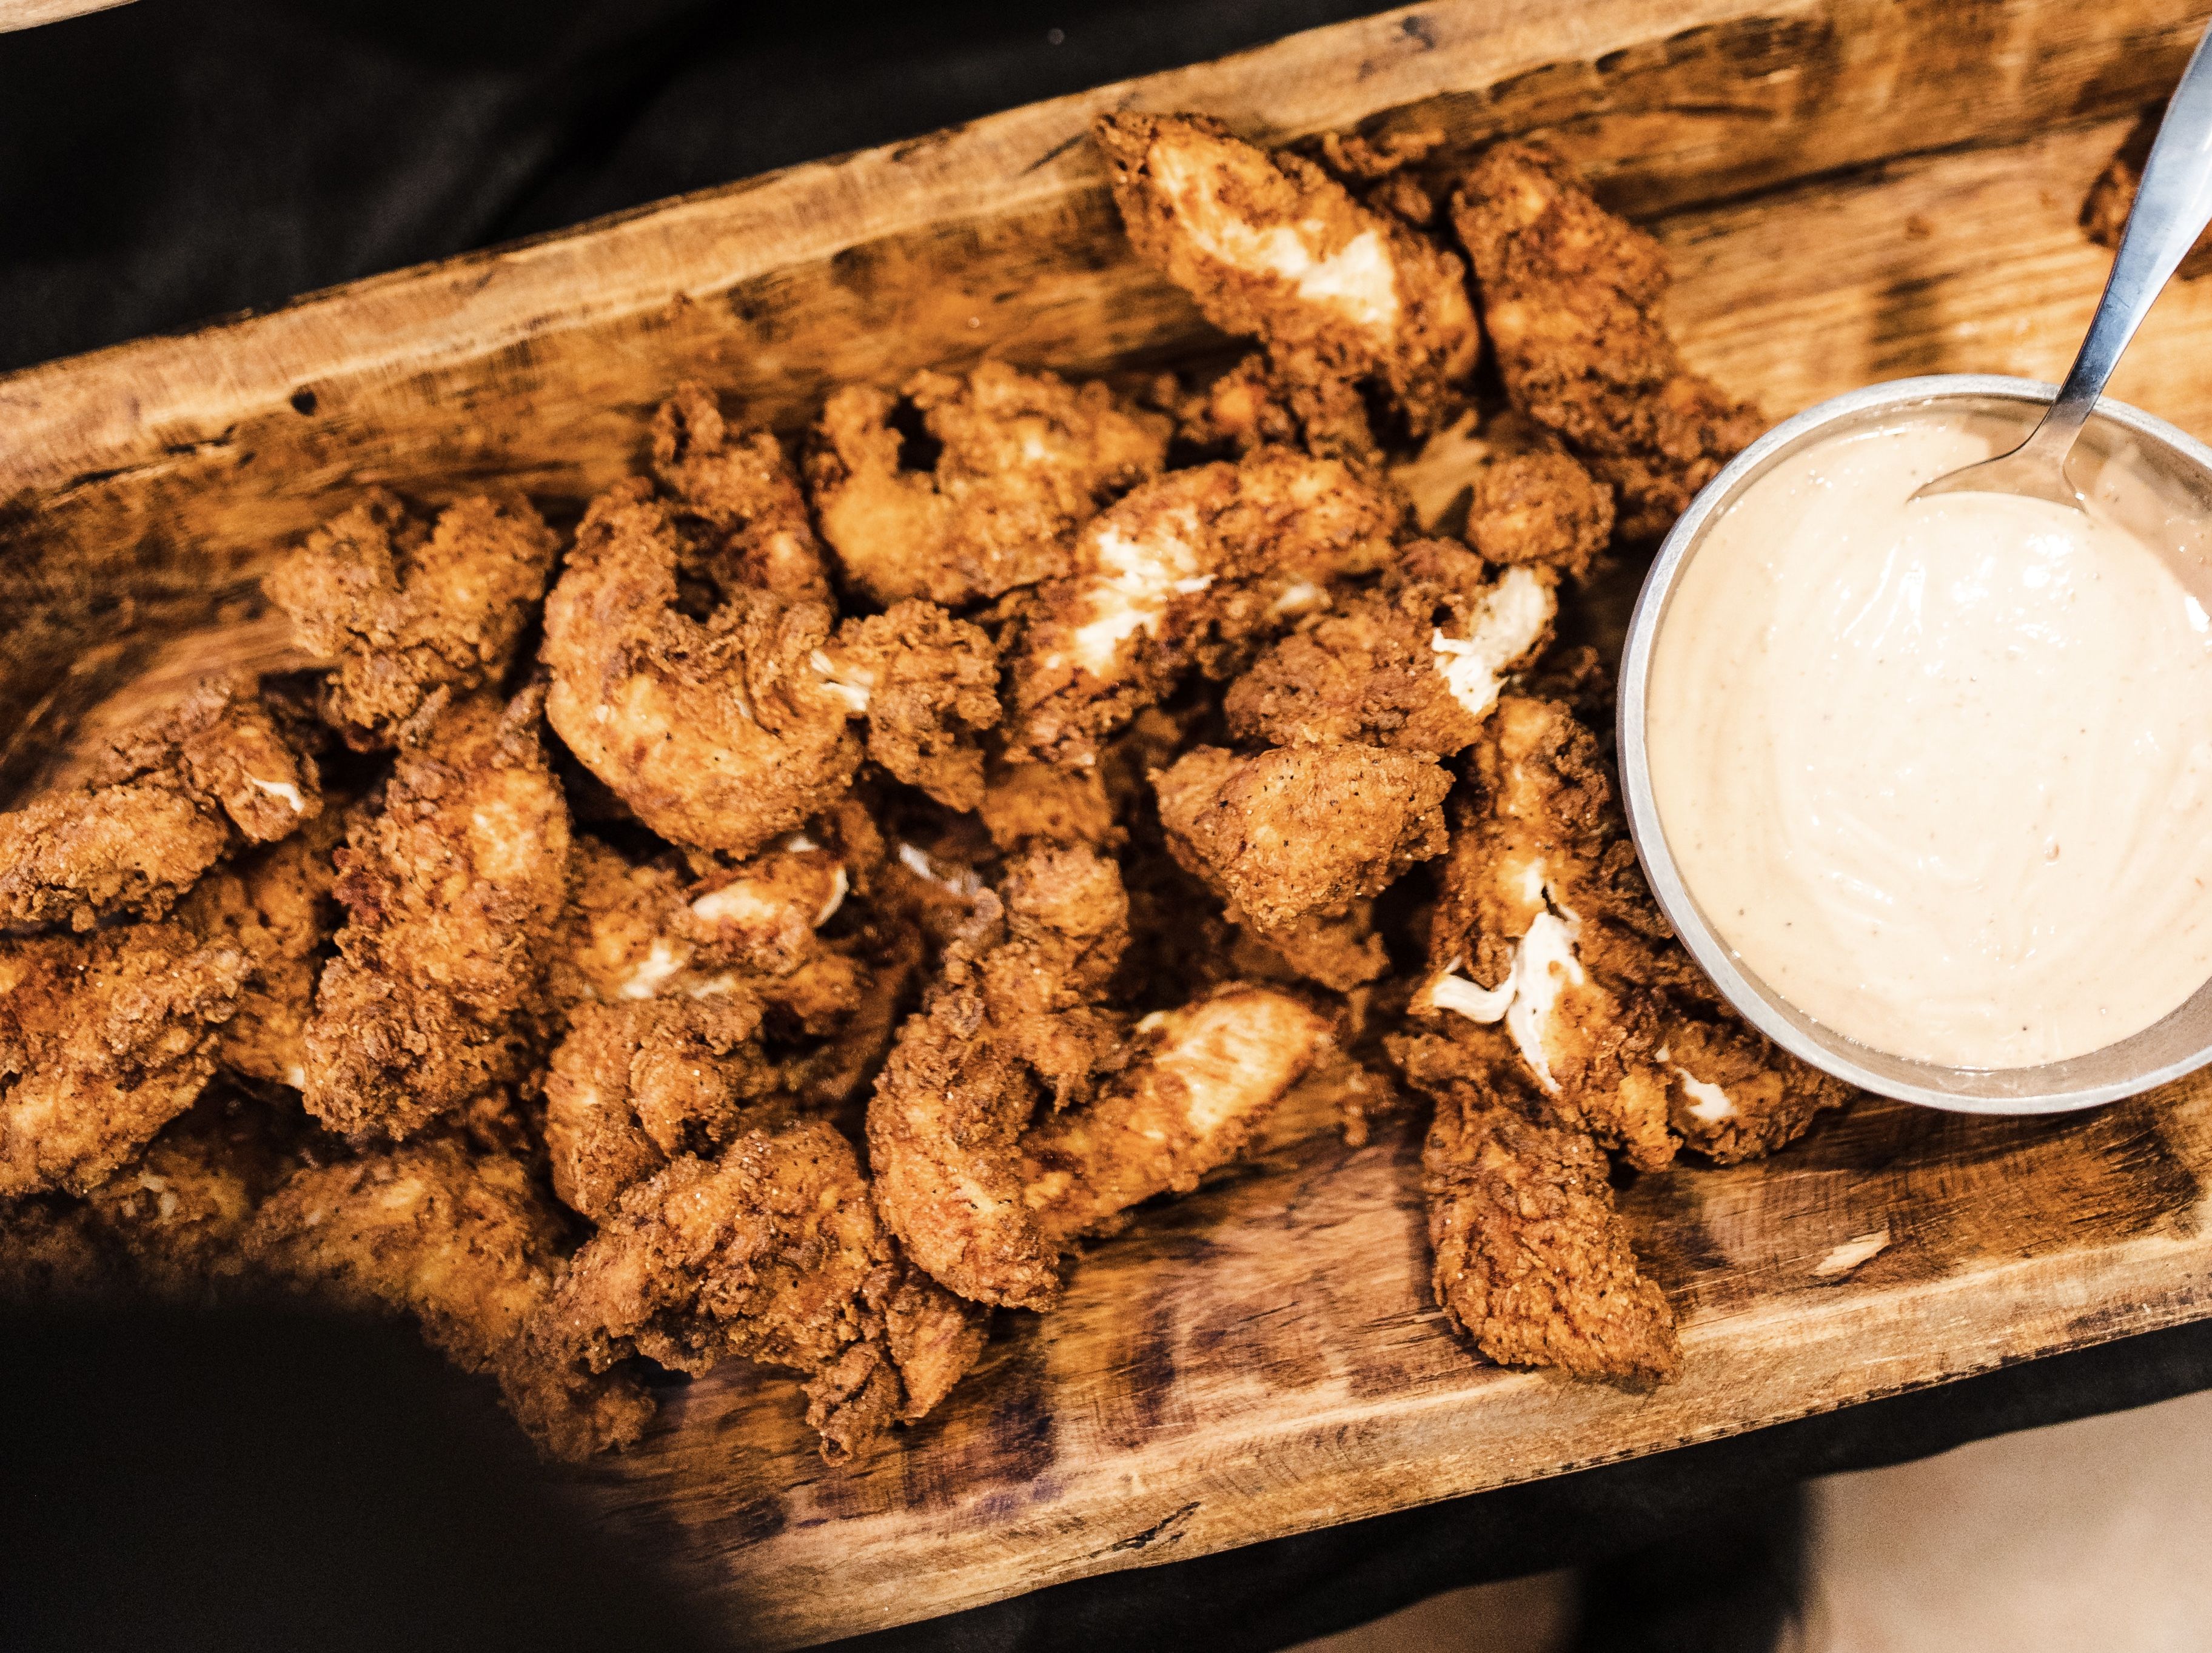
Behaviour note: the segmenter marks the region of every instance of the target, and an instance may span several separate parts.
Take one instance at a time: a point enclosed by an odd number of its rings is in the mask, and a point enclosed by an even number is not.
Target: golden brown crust
[[[806,471],[823,526],[848,583],[868,599],[886,605],[917,596],[955,608],[1037,583],[1064,572],[1064,537],[1115,497],[1162,471],[1169,422],[1126,404],[1099,382],[1073,386],[1052,373],[1027,374],[988,360],[959,377],[928,371],[913,377],[898,397],[874,387],[850,386],[831,397],[815,430]],[[897,426],[903,402],[936,450],[925,467],[909,463],[914,446]]]
[[[198,1096],[215,1070],[217,1037],[253,969],[246,951],[228,940],[204,944],[183,925],[164,922],[106,927],[82,938],[57,935],[0,939],[0,1202],[54,1188],[81,1194],[97,1186]]]
[[[650,436],[654,473],[678,510],[690,540],[686,560],[718,589],[750,586],[787,601],[828,601],[831,596],[826,560],[815,534],[796,471],[772,431],[731,432],[712,390],[687,380],[656,411]]]
[[[775,1133],[748,1132],[712,1162],[685,1156],[626,1194],[529,1326],[524,1370],[566,1375],[580,1386],[634,1354],[696,1374],[733,1355],[807,1373],[825,1458],[840,1462],[895,1418],[919,1419],[981,1353],[981,1321],[908,1269],[878,1220],[868,1186],[848,1143],[825,1122],[807,1121]],[[557,1435],[548,1444],[561,1455],[576,1455]],[[900,1377],[906,1364],[915,1372],[910,1389]]]
[[[1642,1274],[1615,1206],[1604,1157],[1586,1134],[1531,1118],[1509,1072],[1476,1070],[1443,1079],[1426,1070],[1417,1055],[1407,1062],[1409,1075],[1437,1096],[1437,1113],[1423,1155],[1436,1296],[1449,1318],[1489,1357],[1504,1364],[1559,1367],[1573,1375],[1645,1385],[1679,1376],[1681,1354],[1671,1308],[1660,1287]]]
[[[823,653],[835,680],[848,696],[858,695],[866,713],[867,757],[891,775],[953,810],[973,810],[983,793],[983,757],[975,738],[1000,721],[997,649],[980,627],[952,617],[932,603],[914,600],[897,603],[883,614],[846,620]]]
[[[1455,754],[1473,742],[1507,677],[1526,670],[1551,639],[1556,604],[1550,574],[1539,571],[1510,571],[1489,580],[1481,560],[1451,541],[1433,540],[1410,544],[1376,589],[1352,595],[1272,647],[1230,689],[1224,704],[1231,735],[1243,741],[1284,745],[1365,744],[1442,757]]]
[[[1469,786],[1452,810],[1452,837],[1429,942],[1431,975],[1414,1006],[1450,1039],[1488,1050],[1500,1023],[1511,1035],[1512,1060],[1561,1122],[1591,1133],[1645,1170],[1668,1164],[1681,1138],[1729,1158],[1771,1151],[1802,1131],[1817,1111],[1847,1100],[1847,1090],[1739,1026],[1676,941],[1651,898],[1594,739],[1563,705],[1508,696],[1470,753]]]
[[[465,1370],[497,1376],[517,1416],[540,1434],[597,1449],[635,1441],[652,1413],[652,1402],[621,1375],[589,1380],[535,1364],[521,1334],[550,1297],[560,1274],[561,1222],[516,1161],[501,1155],[471,1155],[453,1139],[434,1139],[294,1173],[255,1212],[242,1240],[244,1254],[255,1274],[328,1308],[358,1314],[407,1316],[416,1322],[426,1340]]]
[[[1475,267],[1486,327],[1514,406],[1565,437],[1595,473],[1619,490],[1619,532],[1632,541],[1663,533],[1705,481],[1760,432],[1762,416],[1684,368],[1656,312],[1668,278],[1663,251],[1650,237],[1597,206],[1567,163],[1538,146],[1516,142],[1493,145],[1467,174],[1451,204],[1454,225]]]
[[[505,676],[545,586],[559,544],[533,507],[518,495],[470,496],[445,509],[428,529],[391,492],[372,488],[361,501],[318,531],[264,576],[262,589],[290,619],[301,647],[335,664],[325,682],[325,714],[350,744],[364,750],[391,745],[441,691],[453,696],[497,685]]]
[[[360,1139],[404,1139],[437,1117],[526,1075],[539,1036],[550,945],[568,897],[570,825],[560,787],[547,768],[537,724],[541,697],[532,691],[506,706],[481,696],[452,707],[396,764],[378,808],[359,813],[349,828],[335,891],[348,915],[336,939],[338,955],[323,970],[306,1040],[305,1103],[328,1128]]]
[[[1447,842],[1441,804],[1451,784],[1450,776],[1426,756],[1360,746],[1341,745],[1272,750],[1248,758],[1214,746],[1196,748],[1153,779],[1170,848],[1180,863],[1222,893],[1266,933],[1288,927],[1306,916],[1384,890],[1414,863],[1443,854]]]
[[[1210,321],[1227,331],[1261,338],[1283,380],[1297,386],[1370,381],[1386,392],[1406,426],[1418,435],[1435,427],[1474,366],[1480,340],[1459,260],[1393,219],[1368,210],[1313,162],[1287,151],[1262,151],[1206,117],[1116,112],[1100,117],[1094,129],[1130,239],[1140,254],[1194,297]]]
[[[1008,752],[1083,769],[1097,762],[1100,744],[1194,670],[1219,679],[1242,670],[1257,647],[1330,599],[1331,581],[1377,571],[1391,560],[1391,534],[1404,507],[1338,463],[1270,448],[1234,465],[1223,462],[1173,473],[1140,488],[1085,526],[1075,541],[1071,576],[1039,589],[1007,661]]]
[[[16,811],[0,815],[0,927],[66,924],[80,931],[121,913],[159,918],[210,866],[242,845],[280,840],[322,810],[317,765],[280,730],[248,678],[214,678],[199,685],[142,730],[113,743],[69,784],[41,792]]]

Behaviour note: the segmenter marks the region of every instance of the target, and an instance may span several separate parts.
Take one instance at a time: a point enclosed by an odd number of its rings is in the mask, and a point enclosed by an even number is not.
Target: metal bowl
[[[1699,494],[1666,538],[1640,592],[1627,634],[1619,695],[1619,748],[1623,793],[1631,830],[1655,897],[1692,954],[1736,1010],[1763,1033],[1801,1058],[1858,1087],[1912,1103],[1956,1111],[1997,1114],[2057,1113],[2107,1103],[2172,1080],[2212,1061],[2212,981],[2160,1022],[2110,1046],[2063,1060],[2015,1069],[1968,1069],[1893,1056],[1840,1035],[1801,1012],[1763,983],[1705,919],[1668,849],[1650,781],[1645,734],[1650,673],[1656,642],[1682,573],[1713,525],[1752,483],[1780,459],[1814,441],[1935,407],[1954,410],[1992,429],[1999,453],[2028,434],[2056,393],[2052,385],[1996,375],[1938,375],[1881,384],[1826,401],[1771,430],[1733,460]],[[2085,428],[2070,467],[2077,484],[2094,495],[2103,468],[2117,462],[2151,478],[2169,525],[2182,526],[2212,565],[2212,449],[2150,415],[2106,398]]]

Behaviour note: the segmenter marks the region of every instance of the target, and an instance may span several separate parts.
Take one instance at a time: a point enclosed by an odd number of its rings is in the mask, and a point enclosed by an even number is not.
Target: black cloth
[[[751,6],[672,0],[148,0],[0,41],[0,368],[80,351],[811,158],[907,137],[1027,101],[1215,56],[1375,8],[1366,0],[1127,0],[1026,6],[993,0]],[[574,1515],[526,1465],[501,1457],[504,1425],[405,1397],[447,1382],[415,1352],[343,1358],[303,1330],[301,1352],[258,1354],[230,1328],[97,1326],[65,1330],[0,1323],[1,1431],[0,1647],[356,1646],[703,1645],[641,1564],[573,1531]],[[2212,1330],[2165,1333],[1740,1437],[1232,1553],[1084,1582],[848,1645],[858,1649],[1268,1649],[1356,1623],[1450,1586],[1572,1564],[1587,1568],[1584,1644],[1593,1649],[1753,1646],[1785,1604],[1793,1556],[1790,1490],[1801,1477],[1910,1458],[1983,1435],[2135,1405],[2212,1385]],[[1702,1551],[1683,1534],[1746,1534]]]

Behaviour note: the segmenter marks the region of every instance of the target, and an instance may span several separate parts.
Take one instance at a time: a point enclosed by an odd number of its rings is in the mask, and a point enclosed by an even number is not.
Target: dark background
[[[1375,8],[1352,0],[1158,0],[1039,7],[968,0],[887,7],[830,0],[770,9],[674,0],[147,0],[0,41],[0,368],[85,350],[796,162],[910,136],[1024,102],[1219,55]],[[410,1336],[298,1322],[93,1322],[0,1320],[0,1649],[650,1647],[673,1653],[718,1639],[684,1616],[652,1559],[589,1527],[527,1460],[483,1392],[422,1352]],[[2149,1336],[1741,1437],[1239,1552],[1069,1585],[934,1625],[865,1639],[868,1650],[1169,1649],[1252,1653],[1354,1624],[1453,1585],[1568,1565],[1582,1566],[1584,1653],[1767,1648],[1791,1607],[1799,1570],[1801,1477],[1912,1457],[1984,1435],[2156,1400],[2212,1384],[2212,1325]]]

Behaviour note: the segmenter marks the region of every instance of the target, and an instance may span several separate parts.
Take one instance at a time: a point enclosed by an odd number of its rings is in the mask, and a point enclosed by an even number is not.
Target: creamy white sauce
[[[2110,462],[2094,515],[2015,496],[1960,494],[1910,501],[1919,483],[1990,453],[1990,435],[1934,415],[1824,441],[1780,463],[1728,509],[1683,574],[1655,647],[1646,728],[1651,779],[1667,843],[1704,915],[1753,972],[1803,1012],[1862,1042],[1905,1057],[1981,1069],[2035,1065],[2098,1049],[2158,1021],[2212,975],[2212,635],[2204,606],[2212,576],[2181,544],[2192,523],[2150,512]]]

